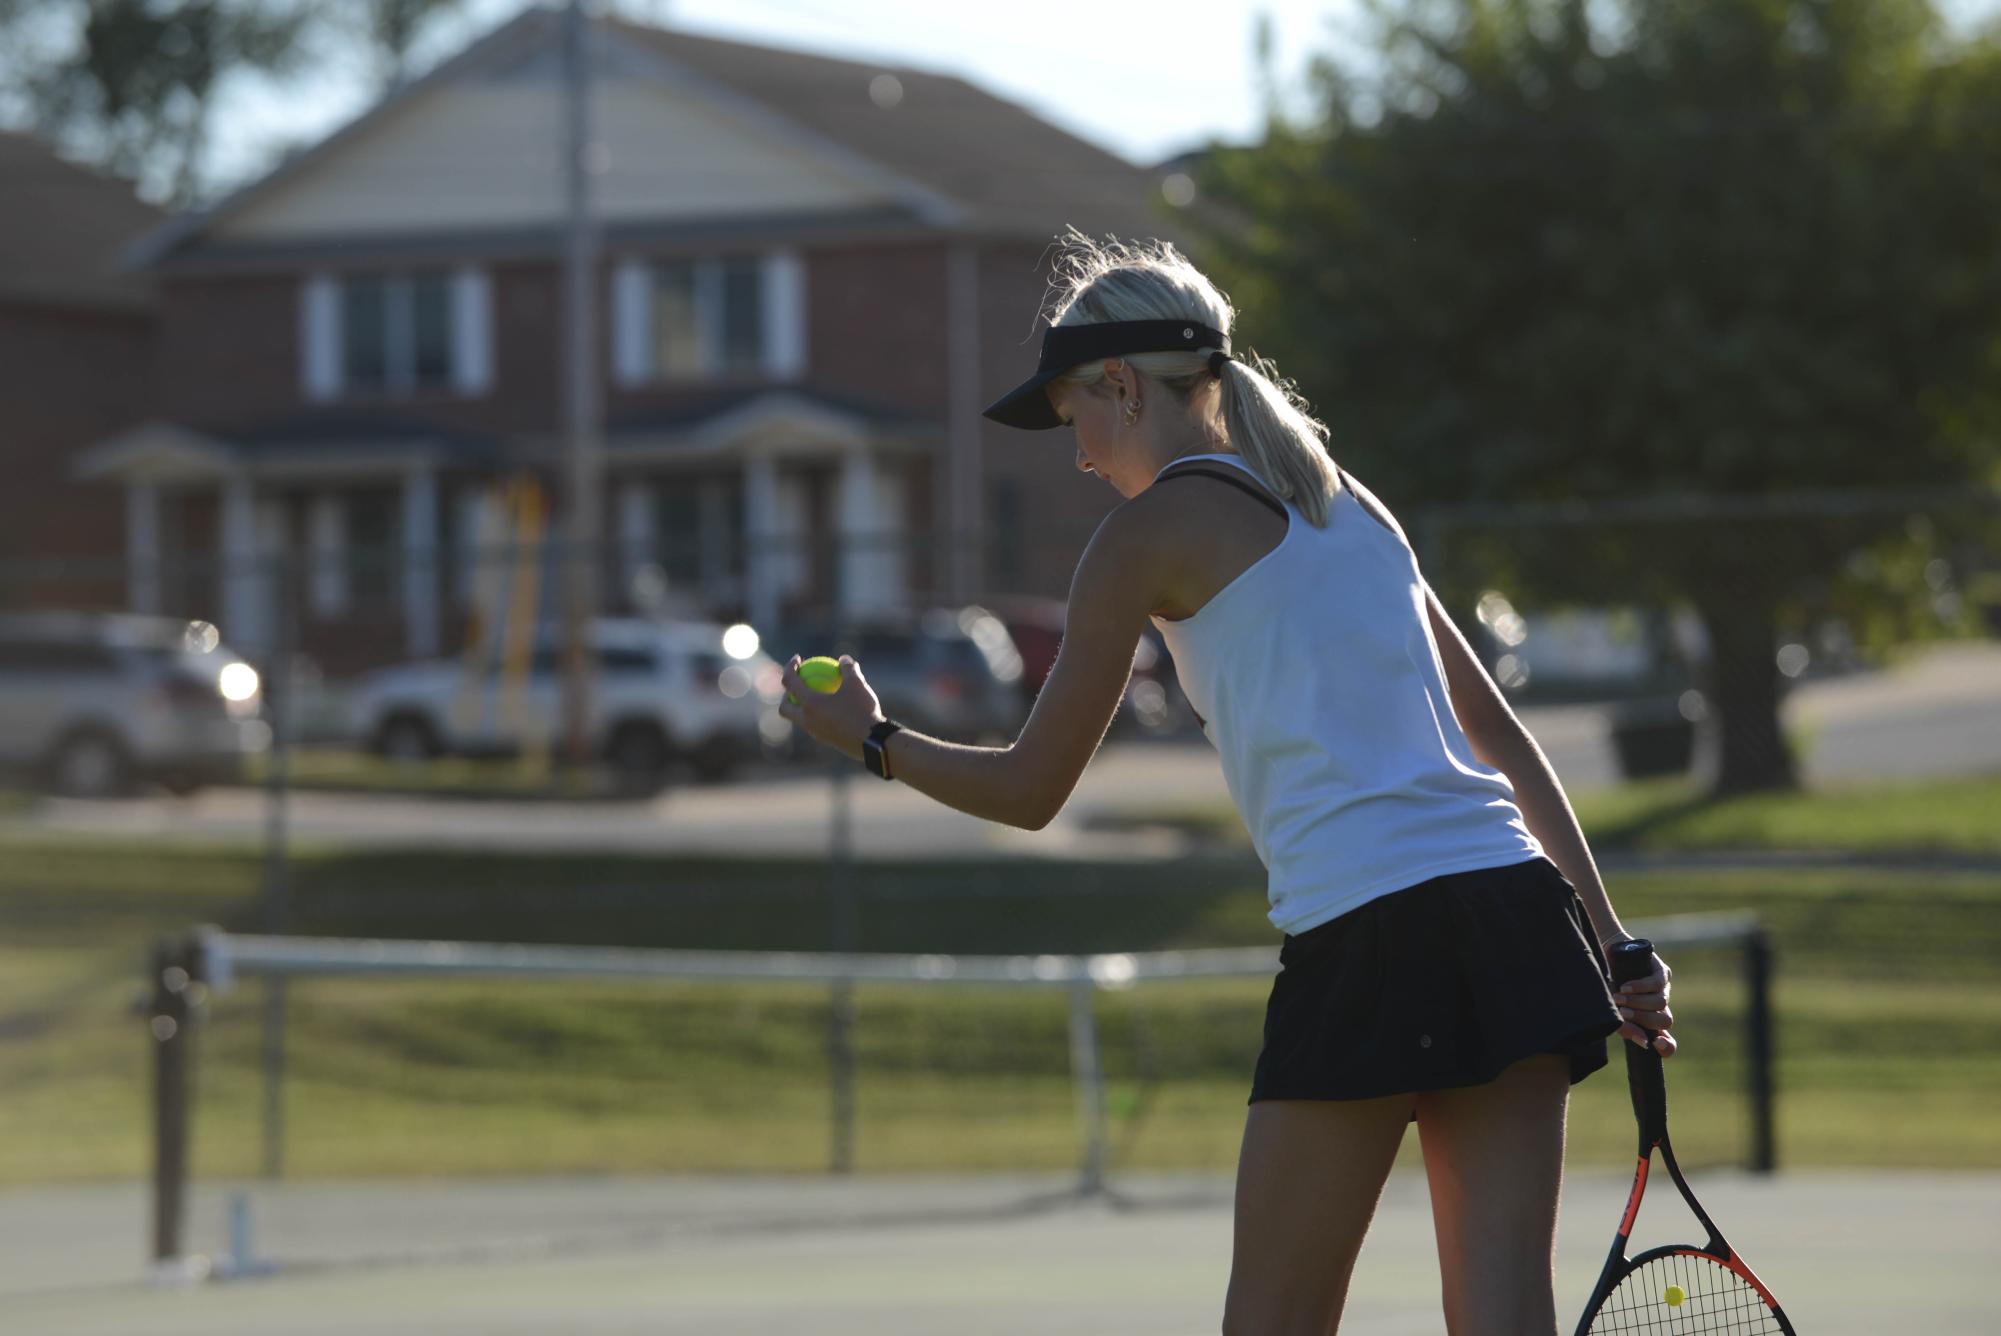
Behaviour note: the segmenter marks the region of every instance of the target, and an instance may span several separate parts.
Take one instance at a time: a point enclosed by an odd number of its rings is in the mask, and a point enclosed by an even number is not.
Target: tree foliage
[[[378,80],[385,88],[399,84],[408,77],[410,60],[420,38],[435,20],[462,7],[464,0],[362,0],[350,10],[355,34],[374,56]]]
[[[358,47],[386,86],[404,77],[417,41],[437,19],[461,8],[464,0],[363,0],[331,6],[307,0],[0,0],[0,89],[14,114],[77,155],[109,171],[139,180],[148,193],[184,207],[207,188],[208,145],[218,99],[231,80],[246,73],[284,80],[327,58]]]
[[[1509,503],[1948,487],[1992,476],[2001,416],[2001,245],[1995,164],[2001,161],[2001,82],[1991,50],[1953,44],[1925,0],[1421,0],[1375,7],[1375,66],[1365,74],[1324,61],[1314,71],[1318,117],[1307,124],[1273,121],[1263,144],[1213,154],[1204,188],[1248,225],[1209,236],[1205,257],[1244,309],[1242,330],[1292,373],[1335,429],[1335,451],[1405,503]],[[1492,545],[1528,585],[1572,597],[1688,598],[1709,627],[1729,748],[1721,788],[1769,787],[1793,782],[1777,726],[1771,636],[1782,601],[1872,539],[1865,523],[1750,532],[1735,526],[1606,526],[1535,544]]]

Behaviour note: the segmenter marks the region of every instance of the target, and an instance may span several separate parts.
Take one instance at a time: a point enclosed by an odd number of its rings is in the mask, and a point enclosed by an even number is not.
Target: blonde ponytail
[[[1229,440],[1255,472],[1278,496],[1291,500],[1316,528],[1325,528],[1330,498],[1340,489],[1339,471],[1327,450],[1328,428],[1306,412],[1306,405],[1291,382],[1277,378],[1275,364],[1252,353],[1246,361],[1231,360],[1222,369],[1222,413]]]
[[[1072,228],[1060,236],[1046,317],[1053,326],[1154,319],[1187,320],[1230,334],[1235,312],[1225,295],[1169,243],[1098,242]],[[1316,528],[1325,528],[1330,499],[1340,489],[1339,473],[1327,450],[1328,428],[1310,414],[1292,382],[1279,378],[1274,363],[1251,352],[1221,365],[1220,408],[1215,421],[1201,424],[1217,443],[1232,447],[1274,494],[1291,501]],[[1211,350],[1134,353],[1124,360],[1168,389],[1185,411],[1192,412],[1195,392],[1218,375],[1209,367]],[[1082,364],[1058,379],[1061,384],[1089,387],[1104,381],[1102,362]]]

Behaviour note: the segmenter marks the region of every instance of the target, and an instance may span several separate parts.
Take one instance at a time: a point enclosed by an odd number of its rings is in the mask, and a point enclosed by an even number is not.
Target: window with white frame
[[[786,251],[768,255],[622,262],[616,273],[614,299],[615,365],[619,381],[627,386],[718,378],[794,378],[803,367],[803,274],[798,257]]]
[[[350,276],[343,281],[343,383],[358,392],[443,388],[449,384],[451,371],[450,276],[439,272],[406,276]]]
[[[307,399],[324,402],[344,398],[429,392],[484,393],[492,384],[491,295],[485,272],[463,267],[455,271],[439,270],[311,276],[304,285],[302,300],[301,378]]]

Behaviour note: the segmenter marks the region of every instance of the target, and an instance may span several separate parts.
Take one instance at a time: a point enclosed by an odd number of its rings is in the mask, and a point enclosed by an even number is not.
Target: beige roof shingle
[[[1127,236],[1160,234],[1174,222],[1151,204],[1160,197],[1154,174],[1055,126],[1026,109],[955,77],[742,43],[614,21],[614,29],[711,80],[965,208],[967,228],[978,233],[1031,237],[1050,235],[1067,222],[1090,232],[1114,231]],[[870,96],[871,82],[886,73],[901,84],[901,98],[886,108]]]

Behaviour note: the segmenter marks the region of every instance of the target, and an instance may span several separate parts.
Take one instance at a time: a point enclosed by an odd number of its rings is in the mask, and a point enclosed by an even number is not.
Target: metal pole
[[[934,586],[942,581],[947,598],[954,603],[966,602],[986,586],[982,555],[980,496],[982,492],[981,346],[978,253],[971,243],[957,243],[947,253],[947,442],[939,484],[943,499],[938,511],[943,537],[939,554],[945,562],[941,580],[933,574]]]
[[[153,1258],[156,1270],[165,1272],[180,1265],[182,1257],[188,1158],[193,1029],[199,1017],[205,989],[199,945],[191,938],[165,938],[156,945],[152,957],[153,992],[147,1016],[154,1054],[154,1175]]]
[[[1771,1001],[1772,950],[1768,934],[1760,927],[1746,939],[1746,969],[1749,994],[1747,1009],[1747,1076],[1753,1122],[1750,1168],[1755,1172],[1771,1174],[1776,1168],[1775,1093],[1773,1013]]]
[[[600,482],[598,451],[600,412],[596,359],[596,281],[598,248],[589,177],[594,169],[590,116],[589,28],[583,0],[571,0],[564,16],[563,49],[568,133],[565,160],[568,218],[565,252],[565,440],[568,480],[563,711],[566,760],[580,770],[590,760],[591,663],[587,631],[596,610]]]
[[[831,1172],[839,1176],[854,1171],[856,1109],[855,984],[845,978],[830,986],[830,1046],[832,1123]],[[858,907],[855,902],[852,849],[852,764],[842,755],[832,761],[832,818],[830,830],[829,878],[832,916],[831,949],[838,954],[848,955],[858,950]]]
[[[1070,1038],[1073,1075],[1085,1145],[1078,1189],[1080,1195],[1096,1195],[1104,1191],[1108,1144],[1104,1074],[1100,1057],[1094,1011],[1095,982],[1085,973],[1073,981],[1070,990]]]
[[[295,600],[290,562],[282,551],[271,558],[276,623],[275,652],[269,665],[266,696],[271,708],[270,762],[267,773],[263,919],[266,933],[282,936],[289,928],[289,776],[293,685],[292,662],[296,653]],[[262,1121],[261,1126],[262,1172],[266,1179],[282,1178],[285,1140],[283,1096],[285,1069],[286,980],[272,977],[264,982],[261,1024]]]

